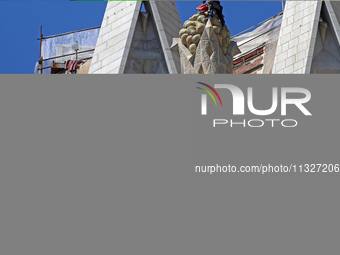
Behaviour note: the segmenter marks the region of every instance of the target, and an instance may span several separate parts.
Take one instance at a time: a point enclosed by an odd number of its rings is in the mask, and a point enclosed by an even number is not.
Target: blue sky
[[[0,0],[0,35],[1,33],[0,48],[2,51],[2,57],[0,65],[0,73],[33,73],[34,67],[39,57],[39,41],[38,41],[40,25],[43,25],[43,32],[44,36],[67,32],[101,25],[101,21],[106,7],[106,2],[100,1],[93,1],[75,2],[67,0],[24,0],[20,1]],[[281,1],[222,1],[226,23],[230,30],[232,35],[240,32],[282,11],[282,6]],[[195,9],[202,1],[176,1],[182,23],[195,13]]]

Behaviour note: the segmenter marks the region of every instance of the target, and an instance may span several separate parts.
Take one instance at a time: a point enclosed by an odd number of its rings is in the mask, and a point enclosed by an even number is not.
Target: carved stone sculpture
[[[181,69],[181,74],[218,74],[233,73],[233,57],[240,52],[236,43],[231,41],[230,36],[230,31],[221,21],[216,13],[212,15],[208,13],[210,4],[204,4],[196,8],[200,11],[184,22],[184,28],[179,31],[180,38],[174,38],[173,43],[170,49],[179,53],[180,57]]]

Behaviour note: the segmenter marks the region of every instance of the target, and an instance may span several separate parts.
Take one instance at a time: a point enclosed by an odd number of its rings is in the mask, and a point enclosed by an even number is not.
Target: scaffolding
[[[42,26],[40,26],[40,37],[36,39],[40,41],[39,60],[36,66],[35,72],[40,74],[47,73],[46,70],[53,68],[54,61],[61,63],[66,61],[65,58],[71,58],[76,57],[76,60],[83,60],[83,61],[91,59],[95,48],[97,39],[99,34],[100,26],[79,30],[64,33],[48,36],[43,36]],[[71,43],[79,42],[81,46],[79,52],[78,50],[72,53],[63,54],[62,47],[67,48],[67,50],[71,50]],[[59,53],[57,47],[62,48]]]

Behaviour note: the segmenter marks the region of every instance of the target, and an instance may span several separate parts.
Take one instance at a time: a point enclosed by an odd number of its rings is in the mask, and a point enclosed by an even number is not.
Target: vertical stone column
[[[100,31],[92,61],[89,73],[122,73],[124,65],[127,59],[129,45],[131,45],[131,42],[135,25],[137,21],[142,1],[109,1],[104,15]]]
[[[303,74],[310,73],[317,32],[322,2],[323,1],[286,1],[286,4],[283,16],[278,43],[274,61],[273,72],[277,74],[284,73],[288,74],[293,73]]]

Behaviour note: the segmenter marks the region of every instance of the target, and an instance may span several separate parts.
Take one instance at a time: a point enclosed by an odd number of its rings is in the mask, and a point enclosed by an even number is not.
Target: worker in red
[[[219,18],[221,22],[221,25],[224,26],[225,24],[224,17],[222,13],[223,8],[220,3],[220,1],[212,1],[208,0],[209,8],[208,7],[209,12],[209,16],[212,20],[213,16],[213,12],[215,11],[215,12]],[[203,3],[204,5],[206,2],[206,0],[204,0]]]

